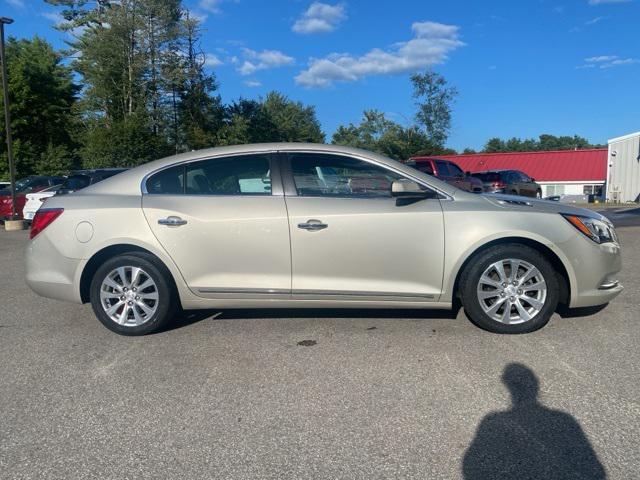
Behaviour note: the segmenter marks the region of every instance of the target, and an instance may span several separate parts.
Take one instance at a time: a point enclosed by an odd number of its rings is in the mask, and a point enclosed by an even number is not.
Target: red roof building
[[[542,185],[544,196],[567,194],[576,195],[591,194],[601,190],[607,178],[607,167],[608,149],[596,149],[523,152],[466,154],[456,155],[444,155],[436,157],[454,161],[463,171],[478,172],[488,170],[512,169],[522,171]],[[421,157],[413,157],[417,160]]]

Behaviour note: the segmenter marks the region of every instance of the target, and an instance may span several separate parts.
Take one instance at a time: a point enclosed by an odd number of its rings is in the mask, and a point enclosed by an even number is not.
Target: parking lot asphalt
[[[97,478],[338,479],[417,478],[425,479],[486,478],[640,478],[640,227],[619,228],[625,261],[621,279],[627,289],[603,311],[579,317],[554,317],[546,328],[528,335],[502,336],[483,332],[467,321],[463,312],[395,311],[251,311],[200,312],[180,320],[174,329],[142,338],[119,337],[98,324],[89,305],[73,305],[40,298],[25,287],[22,256],[27,232],[0,232],[0,478]]]

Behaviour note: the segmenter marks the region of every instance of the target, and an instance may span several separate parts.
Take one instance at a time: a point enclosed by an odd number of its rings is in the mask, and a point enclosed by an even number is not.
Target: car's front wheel
[[[482,252],[469,263],[462,275],[460,284],[462,303],[470,320],[482,328],[492,332],[512,334],[532,332],[546,325],[557,307],[559,299],[559,287],[556,271],[546,257],[536,250],[521,244],[496,245]]]
[[[169,272],[150,254],[136,253],[119,255],[108,260],[98,268],[93,278],[90,289],[90,299],[94,312],[103,325],[114,332],[124,335],[143,335],[159,330],[171,320],[177,304],[171,283],[168,280]]]

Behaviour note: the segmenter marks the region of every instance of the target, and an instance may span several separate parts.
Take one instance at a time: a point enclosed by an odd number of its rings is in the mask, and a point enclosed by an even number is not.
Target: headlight
[[[564,217],[576,228],[596,243],[607,243],[612,242],[617,243],[618,239],[612,224],[594,218],[582,216],[563,214]]]

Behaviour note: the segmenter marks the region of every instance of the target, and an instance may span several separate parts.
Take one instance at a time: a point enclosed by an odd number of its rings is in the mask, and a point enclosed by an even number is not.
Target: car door
[[[178,165],[162,170],[150,176],[146,182],[146,191],[143,196],[143,209],[149,225],[155,236],[175,262],[188,285],[196,294],[207,297],[243,296],[256,297],[289,295],[291,288],[291,269],[288,219],[279,175],[272,167],[272,157],[269,153],[218,157]]]
[[[290,152],[284,156],[283,174],[290,228],[292,267],[292,291],[294,298],[328,299],[436,301],[441,293],[444,255],[443,216],[440,201],[436,198],[410,202],[400,202],[391,197],[391,183],[403,175],[368,160],[335,154],[312,152]]]
[[[531,192],[528,180],[526,176],[522,172],[518,171],[512,171],[512,175],[514,179],[514,183],[517,185],[517,189],[519,193],[519,195],[524,196],[533,196]]]
[[[522,172],[520,172],[520,174],[522,178],[523,184],[525,187],[527,191],[527,195],[532,197],[536,197],[537,195],[538,187],[537,189],[537,184],[526,174]]]

